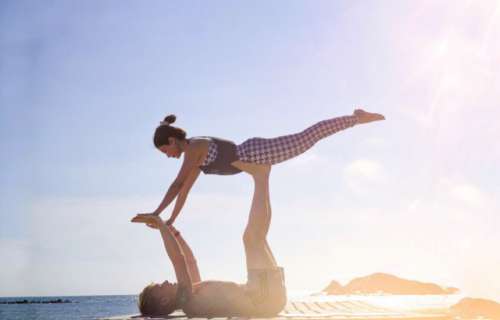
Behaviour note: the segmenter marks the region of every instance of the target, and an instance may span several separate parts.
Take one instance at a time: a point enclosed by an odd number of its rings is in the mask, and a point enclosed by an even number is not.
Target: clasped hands
[[[132,221],[130,222],[139,223],[144,223],[149,227],[154,228],[152,229],[157,229],[163,224],[168,225],[166,226],[171,226],[173,222],[173,219],[171,218],[166,221],[163,221],[158,215],[150,213],[145,213],[147,214],[138,214],[130,220]]]

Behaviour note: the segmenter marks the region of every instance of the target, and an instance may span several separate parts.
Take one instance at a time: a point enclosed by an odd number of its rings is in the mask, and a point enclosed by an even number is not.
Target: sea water
[[[73,320],[96,319],[118,315],[131,314],[137,314],[137,295],[112,295],[108,296],[82,296],[26,297],[0,298],[0,320]],[[31,301],[49,301],[58,299],[71,301],[71,303],[49,303],[43,304],[39,303],[29,304],[4,304],[5,302],[26,300]]]

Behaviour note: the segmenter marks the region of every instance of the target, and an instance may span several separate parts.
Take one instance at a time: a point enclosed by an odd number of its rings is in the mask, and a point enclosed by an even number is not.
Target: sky
[[[180,168],[180,159],[169,159],[155,149],[151,138],[158,123],[168,114],[177,114],[176,124],[186,130],[189,137],[201,135],[218,136],[240,143],[251,137],[272,137],[297,132],[321,120],[350,114],[359,107],[386,115],[386,121],[356,126],[331,136],[295,159],[273,166],[270,183],[273,218],[268,240],[280,265],[284,266],[288,289],[318,291],[334,279],[344,284],[352,278],[380,272],[461,289],[464,295],[500,300],[500,183],[500,108],[500,2],[493,0],[473,1],[465,0],[379,1],[150,1],[146,3],[135,1],[2,1],[0,5],[0,247],[0,296],[134,294],[152,281],[175,280],[158,232],[128,221],[137,213],[154,211]],[[200,175],[176,223],[191,245],[205,279],[246,281],[242,236],[250,208],[253,189],[252,178],[244,173],[232,176]],[[173,206],[161,215],[167,219]]]

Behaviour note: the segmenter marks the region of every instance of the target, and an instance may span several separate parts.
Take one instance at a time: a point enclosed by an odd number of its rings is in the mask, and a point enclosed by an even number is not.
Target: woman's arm
[[[173,210],[170,217],[167,222],[167,225],[172,225],[175,220],[179,214],[183,206],[191,188],[194,183],[198,177],[201,171],[197,166],[191,172],[191,173],[187,178],[182,186],[180,191],[178,194],[176,202]]]
[[[184,186],[189,178],[194,172],[198,171],[196,178],[198,175],[200,170],[198,166],[201,157],[199,148],[193,145],[187,148],[184,154],[184,160],[180,170],[176,178],[169,188],[162,201],[158,207],[152,214],[158,215],[175,199],[184,188]],[[179,200],[176,204],[177,211],[173,209],[177,216],[180,211],[185,200],[185,195],[184,200],[178,207]],[[192,181],[188,189],[189,189],[194,181]]]
[[[152,213],[155,215],[160,215],[163,210],[176,198],[180,191],[182,187],[182,183],[180,183],[176,181],[174,181],[170,186],[160,204],[157,209]]]

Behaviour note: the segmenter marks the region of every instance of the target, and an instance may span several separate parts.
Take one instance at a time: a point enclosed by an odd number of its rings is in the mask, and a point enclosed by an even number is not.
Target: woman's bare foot
[[[356,109],[353,114],[353,115],[357,117],[357,123],[360,124],[367,123],[375,121],[385,120],[385,118],[382,114],[374,113],[367,112],[361,109]]]

